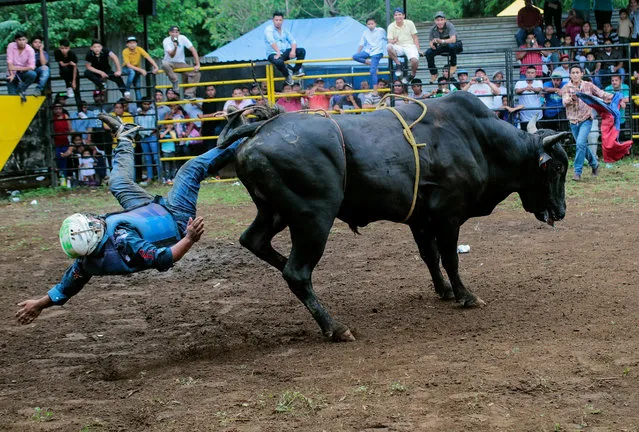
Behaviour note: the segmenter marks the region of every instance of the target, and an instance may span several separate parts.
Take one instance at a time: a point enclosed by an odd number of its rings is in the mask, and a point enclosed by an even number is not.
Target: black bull
[[[410,227],[422,258],[430,271],[436,292],[442,300],[454,299],[467,307],[484,303],[463,285],[458,272],[457,244],[460,226],[471,217],[489,215],[498,204],[513,192],[517,192],[526,211],[534,213],[537,219],[552,224],[565,216],[565,179],[568,163],[566,154],[558,142],[565,134],[542,129],[534,134],[522,131],[499,119],[476,97],[465,92],[458,93],[427,102],[427,114],[413,129],[415,142],[427,144],[419,150],[420,173],[416,204],[410,218],[404,222],[412,203],[416,168],[414,153],[403,134],[403,127],[391,111],[383,110],[357,116],[337,116],[332,119],[305,113],[287,113],[268,120],[235,127],[237,118],[230,117],[228,126],[222,133],[219,146],[224,147],[241,137],[250,137],[236,150],[236,171],[257,207],[257,217],[240,238],[241,244],[262,259],[281,271],[291,290],[312,314],[325,336],[338,340],[354,340],[348,328],[332,318],[319,301],[312,288],[311,274],[322,256],[334,219],[339,218],[355,230],[379,219],[405,223]],[[272,247],[271,239],[287,227],[290,231],[292,246],[288,259]],[[420,116],[422,109],[417,103],[397,108],[409,124]],[[450,282],[446,282],[440,269],[440,258]]]

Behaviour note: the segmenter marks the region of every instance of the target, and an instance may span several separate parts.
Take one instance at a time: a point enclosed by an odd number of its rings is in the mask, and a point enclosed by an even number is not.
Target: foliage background
[[[273,11],[282,10],[287,18],[309,18],[347,15],[361,21],[370,16],[376,17],[379,26],[385,26],[386,20],[385,0],[157,0],[157,16],[148,18],[149,44],[151,54],[159,57],[162,53],[161,42],[170,26],[176,24],[180,25],[182,33],[188,36],[196,46],[200,54],[205,54],[247,32],[271,17]],[[98,22],[99,10],[98,1],[64,0],[48,3],[51,47],[56,47],[60,39],[68,38],[74,46],[89,46],[91,40],[99,36]],[[407,0],[407,14],[413,21],[430,21],[436,11],[443,10],[451,19],[488,16],[494,16],[513,1],[511,0]],[[129,34],[141,34],[143,30],[142,18],[137,15],[137,0],[103,0],[105,9],[105,28],[108,35],[123,39]],[[3,49],[12,38],[13,32],[20,27],[31,36],[41,33],[41,21],[40,4],[31,5],[6,7],[2,9],[2,21],[0,25],[0,42]],[[614,0],[615,7],[625,7],[626,0]],[[391,0],[391,9],[404,3],[400,0]],[[564,0],[564,11],[570,7],[571,0]]]

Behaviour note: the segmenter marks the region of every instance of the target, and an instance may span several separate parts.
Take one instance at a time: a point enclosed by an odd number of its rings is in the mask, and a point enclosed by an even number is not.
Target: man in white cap
[[[409,59],[411,65],[411,74],[407,77],[402,78],[402,82],[406,84],[414,79],[418,69],[420,50],[419,41],[416,28],[413,21],[405,19],[405,13],[403,8],[399,7],[394,9],[394,21],[388,26],[387,35],[388,44],[387,51],[391,60],[397,65],[395,73],[396,77],[401,77],[402,64],[398,57],[405,56]]]
[[[428,67],[431,75],[431,82],[437,81],[438,75],[438,71],[434,59],[436,55],[448,55],[450,59],[450,75],[454,74],[457,64],[457,55],[463,51],[462,41],[458,40],[456,30],[453,24],[447,21],[444,11],[438,11],[435,15],[434,20],[435,24],[430,31],[429,44],[430,48],[426,51],[425,55],[428,63]]]

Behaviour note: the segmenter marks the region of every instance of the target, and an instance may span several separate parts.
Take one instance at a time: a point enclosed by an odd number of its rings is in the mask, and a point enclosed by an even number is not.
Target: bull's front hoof
[[[348,328],[344,331],[335,331],[332,336],[332,340],[335,342],[353,342],[356,340]]]
[[[448,289],[447,289],[436,291],[440,299],[440,300],[447,301],[455,300],[455,296],[453,291],[451,287],[449,285]]]

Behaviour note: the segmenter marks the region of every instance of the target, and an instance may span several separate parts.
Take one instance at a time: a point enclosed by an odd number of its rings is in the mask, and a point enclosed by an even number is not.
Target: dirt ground
[[[554,229],[540,223],[513,203],[502,205],[489,217],[471,220],[463,227],[460,242],[471,246],[470,254],[460,255],[462,278],[488,305],[469,310],[438,300],[407,226],[388,223],[372,224],[357,237],[338,221],[314,277],[316,291],[332,315],[350,327],[358,341],[338,344],[324,340],[310,315],[287,288],[280,274],[237,244],[237,235],[255,214],[253,205],[204,207],[202,213],[209,216],[209,231],[223,234],[206,236],[184,260],[168,273],[149,272],[128,277],[98,277],[64,307],[46,310],[34,324],[18,328],[13,317],[17,301],[41,295],[58,280],[68,263],[58,248],[14,248],[20,232],[14,229],[0,231],[0,267],[4,310],[0,315],[0,430],[23,431],[391,431],[639,431],[639,299],[637,295],[639,223],[635,212],[639,191],[632,191],[604,205],[587,198],[569,200],[568,217]],[[60,207],[28,232],[46,243],[57,244],[57,227],[66,211]],[[3,219],[25,218],[29,206],[2,205]],[[217,226],[215,220],[234,220],[234,227]],[[287,247],[286,235],[275,239],[280,250]]]

